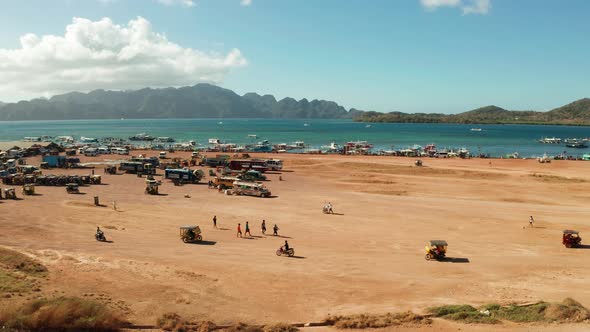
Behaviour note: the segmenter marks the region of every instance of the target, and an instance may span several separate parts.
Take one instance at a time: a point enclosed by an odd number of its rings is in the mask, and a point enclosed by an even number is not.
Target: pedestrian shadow
[[[590,249],[590,245],[584,245],[582,244],[576,247],[573,247],[573,249]]]
[[[104,241],[99,241],[105,243],[109,243],[110,244],[115,242],[111,240],[106,240]]]
[[[221,227],[216,229],[224,231],[228,231],[231,229],[227,228],[223,228]]]
[[[263,236],[251,235],[252,238],[263,238]]]
[[[342,216],[345,214],[341,213],[337,213],[335,212],[330,214],[332,214],[333,215]]]
[[[256,240],[258,239],[253,237],[249,236],[251,237],[244,237],[241,239],[250,240]]]
[[[292,239],[292,237],[285,236],[281,235],[265,235],[268,237],[272,237],[270,236],[280,238]]]

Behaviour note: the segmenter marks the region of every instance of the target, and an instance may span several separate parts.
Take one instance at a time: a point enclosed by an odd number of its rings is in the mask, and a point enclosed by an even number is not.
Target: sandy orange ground
[[[103,294],[119,307],[127,308],[132,322],[152,325],[158,315],[171,311],[196,319],[209,319],[219,324],[239,321],[265,323],[277,321],[302,322],[322,320],[328,314],[378,313],[411,310],[419,312],[431,305],[455,303],[526,302],[538,300],[559,301],[569,296],[590,307],[590,249],[565,249],[561,244],[561,229],[572,228],[590,236],[588,221],[590,190],[590,162],[558,161],[543,165],[534,160],[424,160],[425,167],[413,167],[413,158],[279,155],[285,162],[285,172],[270,175],[266,184],[277,197],[268,199],[222,195],[202,184],[176,187],[165,179],[159,190],[167,196],[144,195],[144,179],[131,175],[103,175],[104,185],[81,188],[83,195],[67,195],[63,187],[37,187],[38,196],[0,203],[0,244],[35,256],[49,266],[51,275],[42,293],[76,295]],[[447,239],[450,257],[468,259],[467,263],[425,262],[423,249],[429,239]],[[269,231],[276,222],[299,258],[278,257],[273,253],[286,239],[260,234],[260,220],[266,219]],[[178,238],[178,225],[200,224],[206,244],[184,244]],[[437,321],[434,330],[483,330],[487,328]],[[236,238],[236,224],[250,222],[253,238]],[[98,225],[114,243],[97,243],[92,236]],[[537,331],[541,326],[504,325],[495,329]],[[321,208],[326,201],[332,202],[338,215],[322,215]],[[44,172],[88,174],[89,170],[53,170]],[[107,207],[94,207],[91,202],[96,194]],[[529,214],[535,216],[536,228],[527,228]],[[212,215],[217,215],[220,230],[212,228]],[[118,158],[113,155],[87,159],[93,161]],[[571,330],[584,330],[588,325],[567,327]],[[116,201],[120,211],[112,210],[112,202]],[[555,332],[561,326],[541,328]],[[30,159],[28,163],[37,164],[39,159]]]

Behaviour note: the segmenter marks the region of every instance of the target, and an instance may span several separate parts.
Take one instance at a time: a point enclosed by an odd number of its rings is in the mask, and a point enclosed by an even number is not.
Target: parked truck
[[[138,161],[125,161],[127,162],[122,162],[119,166],[119,170],[128,173],[136,174],[138,173],[145,174],[149,174],[153,175],[155,172],[155,170],[152,164],[140,162]]]
[[[201,170],[181,169],[165,169],[165,178],[182,183],[197,183],[203,178],[204,174]]]

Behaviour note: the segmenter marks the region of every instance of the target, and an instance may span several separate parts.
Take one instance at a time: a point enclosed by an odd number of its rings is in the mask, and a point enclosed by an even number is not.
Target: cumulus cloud
[[[252,4],[252,0],[241,0],[240,3],[243,6],[250,6]]]
[[[463,15],[475,14],[479,14],[484,15],[488,13],[491,8],[491,0],[420,0],[421,5],[428,10],[433,11],[440,7],[453,7],[461,9]]]
[[[8,96],[29,97],[71,91],[86,91],[98,88],[115,89],[133,89],[145,87],[161,87],[190,85],[200,82],[220,83],[231,69],[247,65],[247,61],[238,49],[233,49],[226,54],[210,53],[183,47],[168,40],[166,36],[153,31],[150,22],[141,16],[128,22],[126,26],[117,25],[108,18],[94,21],[83,18],[74,18],[72,23],[68,25],[63,36],[49,35],[40,36],[30,33],[20,37],[20,48],[12,49],[0,49],[0,95],[4,98]]]
[[[157,0],[157,2],[161,3],[161,4],[169,6],[178,5],[186,7],[191,7],[195,6],[195,2],[192,0]]]

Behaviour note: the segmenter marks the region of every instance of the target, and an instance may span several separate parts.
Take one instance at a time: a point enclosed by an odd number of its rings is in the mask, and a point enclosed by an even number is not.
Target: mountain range
[[[455,114],[425,113],[411,113],[393,112],[387,113],[369,112],[359,113],[353,116],[355,121],[364,122],[388,122],[411,123],[452,123],[475,124],[545,124],[568,125],[590,125],[590,98],[584,98],[547,112],[529,111],[511,111],[492,105],[461,113]]]
[[[584,98],[547,112],[527,111],[511,111],[495,106],[488,106],[457,114],[389,112],[391,113],[366,112],[352,108],[347,109],[333,101],[285,98],[278,101],[274,96],[249,93],[241,96],[230,90],[209,84],[201,83],[194,86],[158,89],[146,88],[138,90],[120,91],[95,90],[88,93],[72,92],[54,96],[48,99],[36,99],[14,103],[0,103],[0,121],[27,120],[111,119],[184,118],[266,118],[289,119],[343,119],[350,118],[360,122],[442,123],[489,124],[549,124],[572,125],[590,125],[590,98]]]
[[[230,90],[213,85],[201,83],[194,86],[175,88],[154,89],[148,88],[130,91],[117,91],[95,90],[88,93],[73,92],[54,96],[48,99],[36,99],[14,103],[0,104],[0,121],[25,120],[105,119],[116,119],[123,118],[134,119],[157,118],[315,118],[351,118],[360,111],[353,109],[348,110],[332,101],[302,99],[298,101],[292,98],[286,98],[277,101],[274,96],[249,93],[241,96]]]

